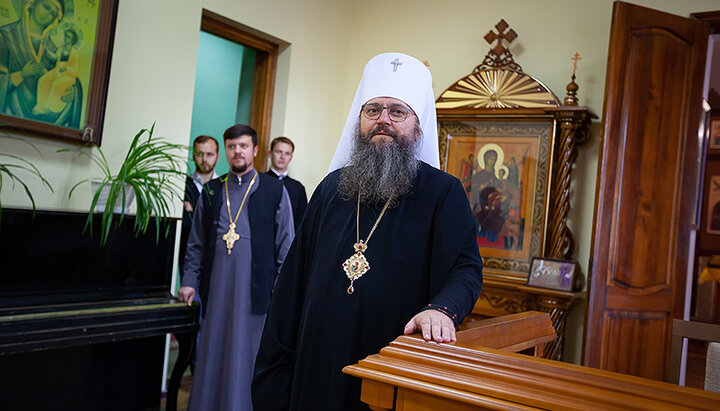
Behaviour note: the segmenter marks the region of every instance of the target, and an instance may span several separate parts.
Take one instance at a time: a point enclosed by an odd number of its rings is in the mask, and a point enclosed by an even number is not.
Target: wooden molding
[[[472,330],[458,332],[458,343],[452,344],[427,343],[423,339],[401,336],[377,354],[368,356],[357,364],[345,367],[343,372],[363,379],[361,399],[376,410],[443,409],[464,410],[479,409],[524,409],[590,410],[605,409],[716,409],[720,399],[720,394],[675,385],[667,383],[524,355],[479,345],[502,346],[498,337],[509,334],[530,339],[533,333],[526,333],[528,322],[538,321],[537,313],[527,313],[530,317],[507,322],[508,329],[498,333],[489,326],[490,333],[478,333],[470,344],[460,344]],[[503,319],[494,319],[502,323]]]

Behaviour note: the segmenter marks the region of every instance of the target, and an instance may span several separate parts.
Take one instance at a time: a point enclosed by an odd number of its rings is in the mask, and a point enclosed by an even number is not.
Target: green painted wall
[[[257,50],[248,47],[244,47],[240,81],[238,93],[238,98],[236,116],[236,122],[242,124],[249,124],[250,112],[252,100],[252,92],[254,81],[254,71],[256,62]]]

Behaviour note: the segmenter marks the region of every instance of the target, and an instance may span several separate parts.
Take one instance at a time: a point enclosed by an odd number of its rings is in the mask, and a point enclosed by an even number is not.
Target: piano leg
[[[178,342],[179,350],[177,360],[172,371],[168,387],[166,406],[166,411],[177,411],[177,400],[181,381],[184,373],[191,361],[195,350],[197,331],[173,334]]]

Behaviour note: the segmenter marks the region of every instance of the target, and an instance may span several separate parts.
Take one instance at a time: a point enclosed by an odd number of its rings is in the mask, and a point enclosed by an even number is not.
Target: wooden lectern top
[[[526,312],[477,322],[474,328],[458,332],[458,342],[447,344],[425,342],[421,337],[401,336],[377,354],[369,356],[357,364],[345,367],[343,372],[363,379],[361,399],[373,409],[424,410],[529,409],[591,410],[604,409],[719,409],[720,395],[657,381],[519,354],[512,352],[543,344],[555,336],[541,330],[553,329],[547,313]]]

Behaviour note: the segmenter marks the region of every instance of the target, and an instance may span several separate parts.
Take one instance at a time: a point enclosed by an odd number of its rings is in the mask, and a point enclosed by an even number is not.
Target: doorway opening
[[[224,130],[237,123],[248,124],[258,132],[258,153],[268,152],[268,145],[277,62],[280,41],[227,18],[207,10],[203,10],[199,42],[191,127],[188,144],[192,146],[193,139],[200,135],[209,135],[217,139],[220,145],[218,160],[215,170],[219,176],[228,171],[222,140]],[[190,151],[188,161],[188,172],[193,173],[195,166]],[[254,166],[264,172],[264,161],[258,161]]]
[[[689,327],[702,326],[702,323],[720,325],[720,283],[712,279],[712,273],[719,272],[717,266],[720,261],[720,65],[720,11],[691,14],[693,18],[708,23],[710,31],[703,88],[703,109],[706,113],[701,133],[700,165],[697,208],[695,223],[696,229],[693,266],[688,275],[687,282],[689,286],[687,290],[686,314],[691,322]],[[683,344],[678,375],[678,382],[683,385],[701,389],[709,389],[706,380],[709,342],[701,339],[687,338]]]

